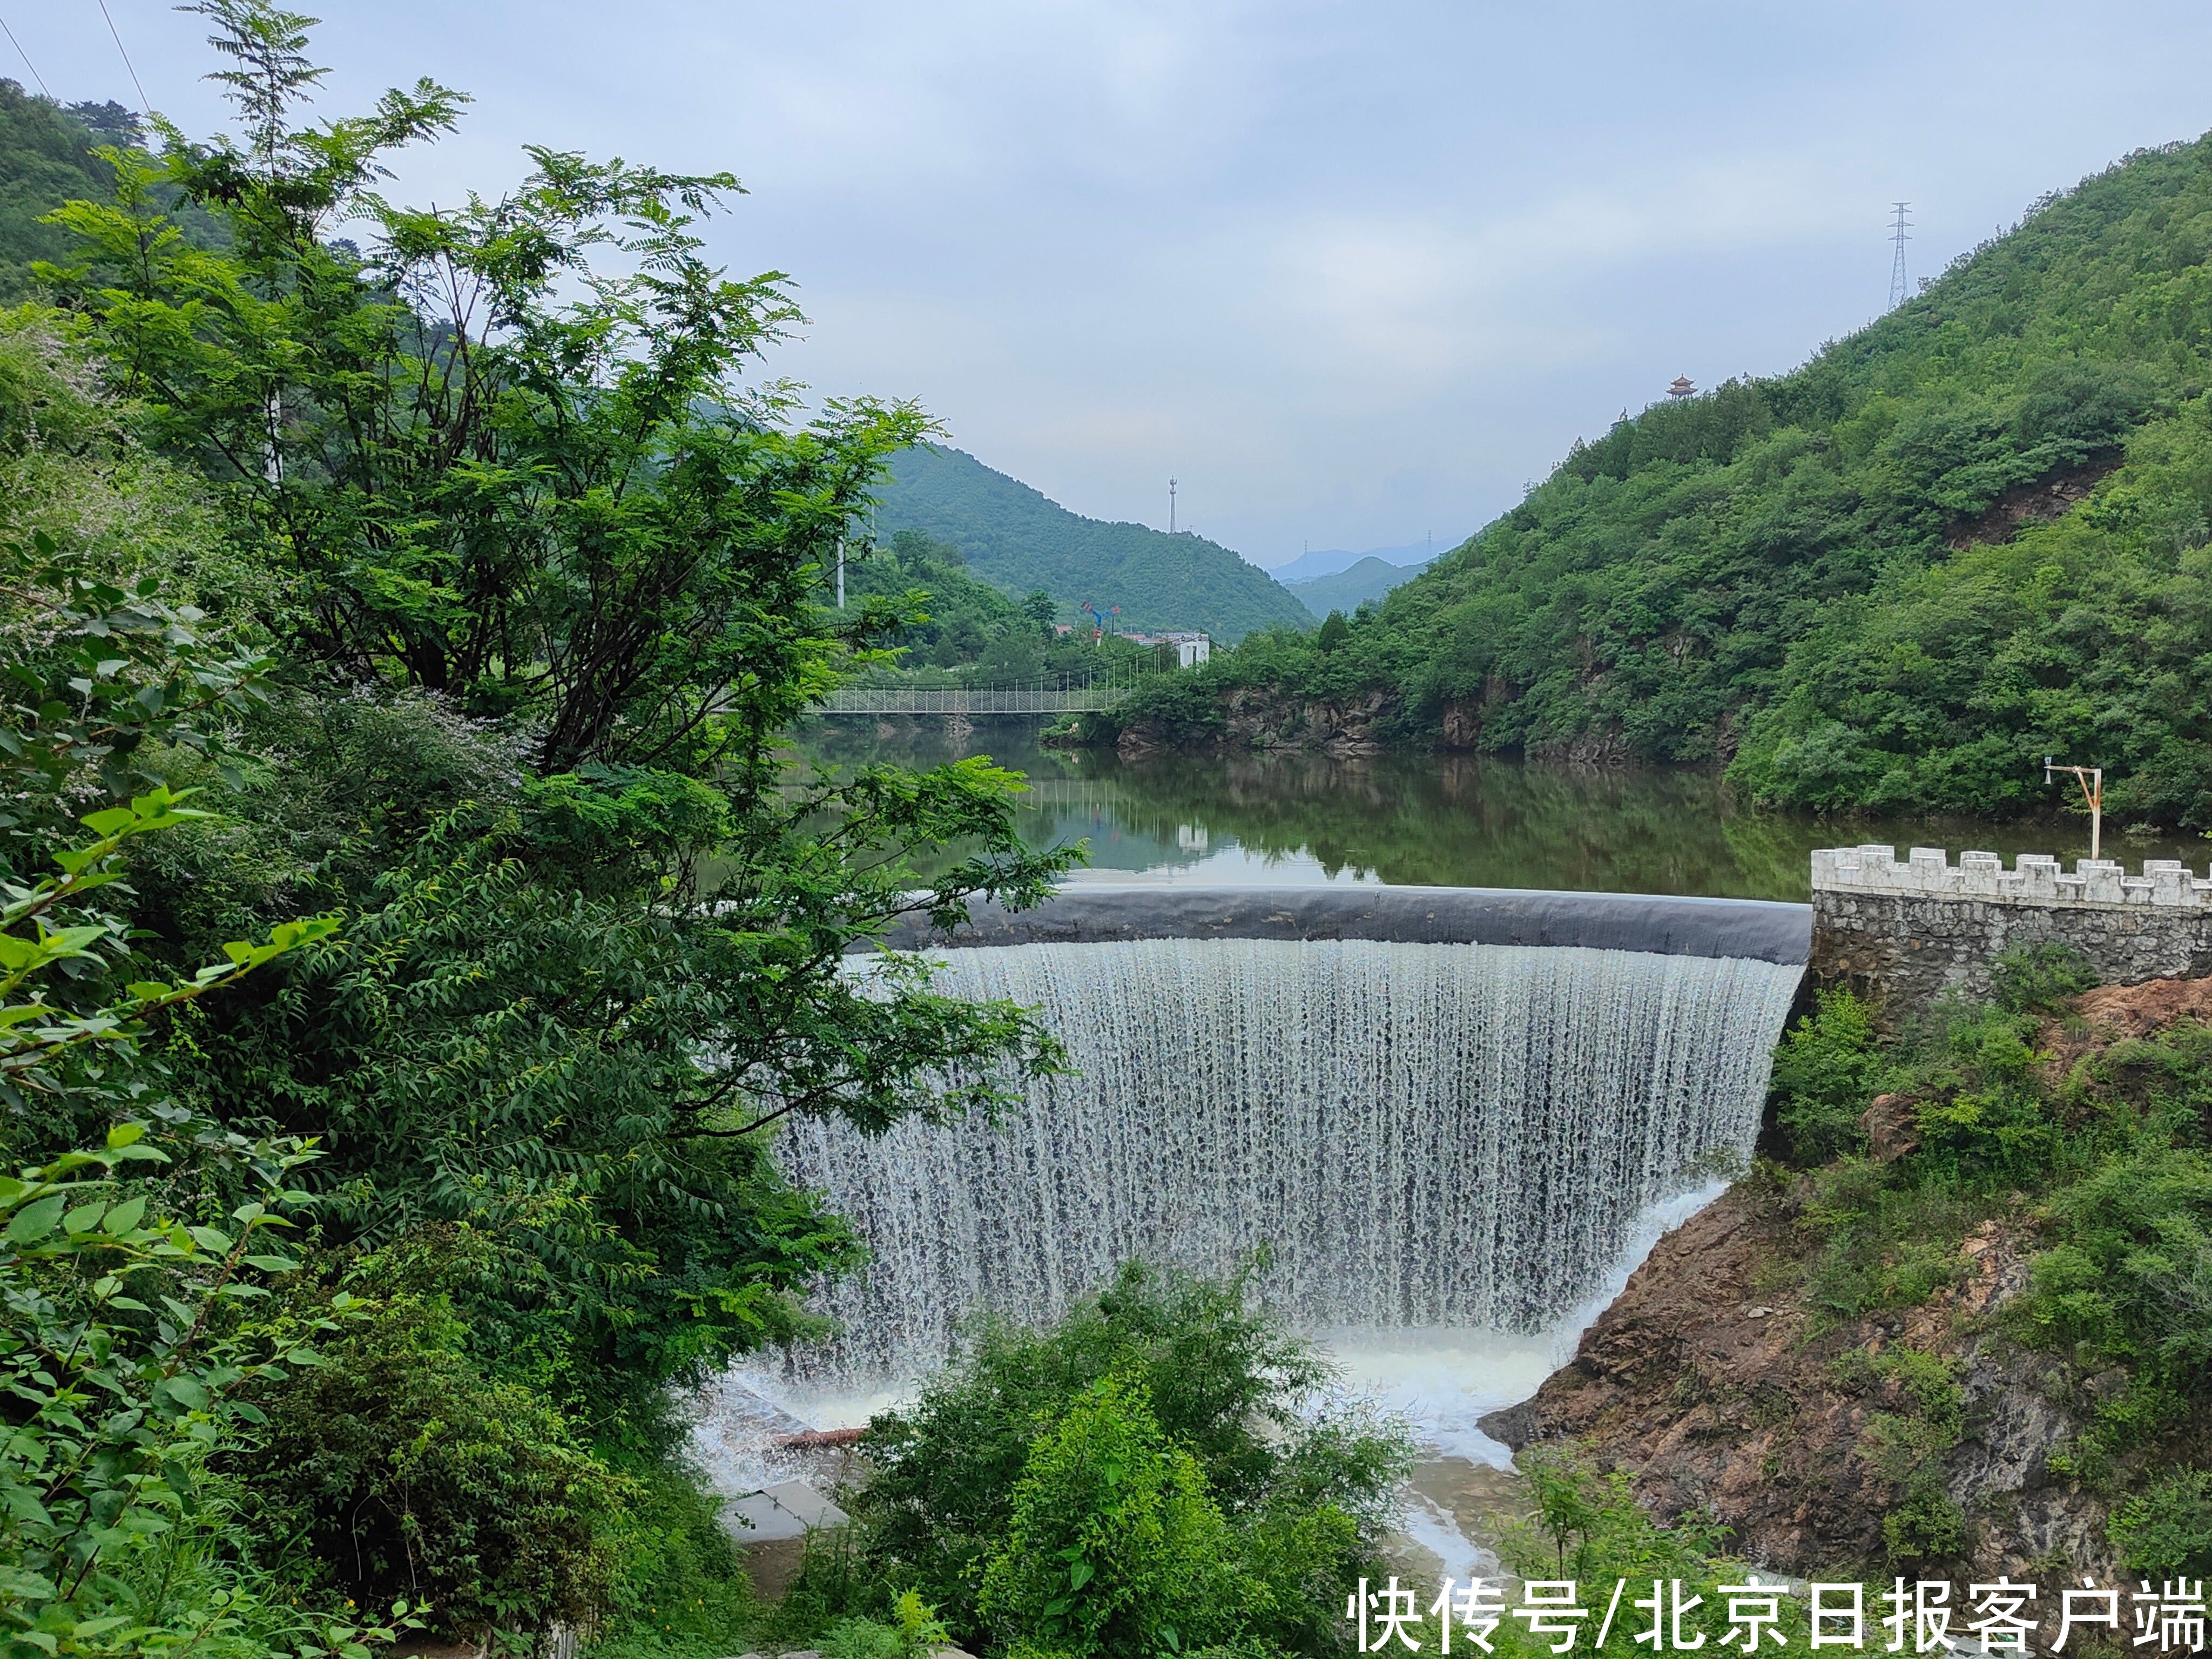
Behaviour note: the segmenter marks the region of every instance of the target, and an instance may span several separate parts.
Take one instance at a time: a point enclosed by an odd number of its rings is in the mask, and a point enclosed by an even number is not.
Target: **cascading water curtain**
[[[1622,1252],[1638,1212],[1711,1169],[1716,1152],[1747,1153],[1756,1135],[1772,1051],[1802,970],[1794,963],[1586,949],[1392,943],[1170,939],[1116,944],[1023,945],[944,952],[942,989],[1038,1007],[1079,1073],[1042,1081],[994,1123],[905,1124],[873,1140],[835,1122],[795,1123],[777,1143],[782,1167],[855,1224],[874,1260],[817,1299],[846,1334],[794,1360],[817,1382],[911,1377],[944,1357],[964,1316],[986,1309],[1023,1322],[1049,1318],[1132,1255],[1218,1273],[1267,1244],[1269,1297],[1305,1325],[1542,1329],[1592,1291]]]

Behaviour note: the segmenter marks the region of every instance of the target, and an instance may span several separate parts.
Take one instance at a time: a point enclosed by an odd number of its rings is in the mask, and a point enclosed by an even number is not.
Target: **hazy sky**
[[[320,111],[349,113],[386,85],[428,72],[477,99],[460,136],[407,159],[398,192],[420,201],[506,187],[528,142],[742,177],[752,192],[711,234],[731,265],[791,272],[811,325],[769,365],[822,391],[918,397],[961,446],[1086,514],[1165,523],[1169,475],[1180,478],[1182,520],[1270,565],[1315,547],[1453,541],[1514,501],[1566,448],[1686,373],[1699,382],[1786,368],[1880,310],[1889,283],[1888,203],[1912,200],[1916,278],[2014,220],[2029,200],[2129,152],[2212,126],[2212,8],[2197,0],[2039,3],[922,3],[332,0],[317,43],[334,70]],[[0,0],[0,12],[57,95],[136,100],[96,0]],[[201,21],[149,0],[107,0],[153,104],[196,131],[219,119]]]

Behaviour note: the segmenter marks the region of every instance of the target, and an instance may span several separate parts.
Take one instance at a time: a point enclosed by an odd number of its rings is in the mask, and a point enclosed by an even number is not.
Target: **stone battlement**
[[[2178,860],[2145,860],[2141,876],[2128,876],[2118,860],[2078,860],[2073,873],[2064,872],[2058,858],[2021,854],[2009,871],[1997,854],[1966,850],[1954,866],[1942,848],[1916,847],[1900,861],[1893,845],[1865,845],[1854,848],[1815,850],[1811,856],[1811,884],[1814,892],[1869,894],[2012,904],[2035,907],[2154,907],[2161,910],[2212,913],[2212,880],[2197,876]]]
[[[2055,942],[2079,953],[2106,982],[2133,983],[2149,978],[2212,973],[2212,881],[2198,877],[2178,860],[2147,860],[2139,876],[2128,876],[2118,861],[2082,860],[2068,873],[2055,857],[2023,854],[2008,871],[1997,854],[1966,851],[1954,865],[1941,848],[1913,848],[1901,861],[1892,846],[1816,850],[1810,860],[1814,915],[1812,974],[1819,984],[1847,983],[1877,998],[1892,1019],[1948,992],[1988,995],[1992,963],[2006,951]]]

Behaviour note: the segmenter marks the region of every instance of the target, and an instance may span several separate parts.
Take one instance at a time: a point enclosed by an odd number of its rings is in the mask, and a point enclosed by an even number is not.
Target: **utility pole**
[[[1905,216],[1911,204],[1900,200],[1893,204],[1893,241],[1895,246],[1888,308],[1894,308],[1903,303],[1908,296],[1905,245],[1908,240],[1907,228],[1911,222]]]
[[[842,611],[846,606],[845,566],[845,539],[841,533],[837,542],[836,587],[836,606]]]
[[[2055,764],[2052,757],[2047,755],[2045,763],[2046,785],[2052,781],[2056,774],[2069,773],[2075,776],[2091,813],[2092,825],[2091,860],[2100,860],[2102,768]]]
[[[1177,488],[1177,481],[1171,477],[1170,482],[1170,535],[1176,532],[1176,501]]]

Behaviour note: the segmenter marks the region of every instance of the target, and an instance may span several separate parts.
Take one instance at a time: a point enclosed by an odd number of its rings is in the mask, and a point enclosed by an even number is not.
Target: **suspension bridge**
[[[1109,710],[1132,694],[1133,685],[1097,681],[1073,685],[1046,682],[981,687],[926,687],[876,684],[849,685],[835,690],[816,707],[818,713],[831,715],[940,715],[945,716],[1052,715]]]

